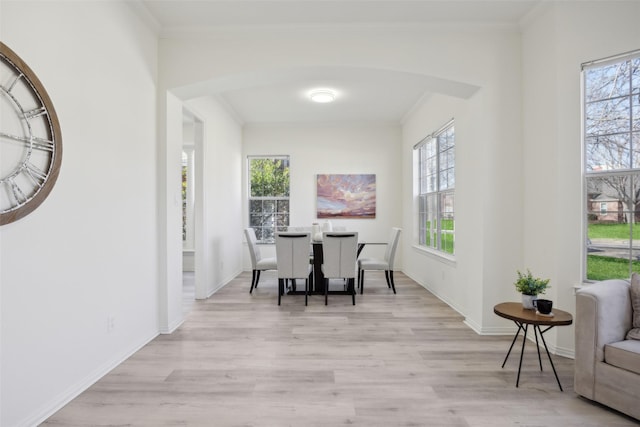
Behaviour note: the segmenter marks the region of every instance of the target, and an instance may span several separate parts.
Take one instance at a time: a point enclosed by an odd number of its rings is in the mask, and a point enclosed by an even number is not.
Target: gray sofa
[[[576,301],[575,344],[575,375],[574,386],[576,393],[589,399],[603,404],[640,420],[640,340],[626,339],[627,332],[632,328],[632,307],[629,282],[625,280],[607,280],[583,287],[577,292]]]

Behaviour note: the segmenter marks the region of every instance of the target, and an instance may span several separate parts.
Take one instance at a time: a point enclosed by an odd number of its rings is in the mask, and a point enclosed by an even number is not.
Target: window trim
[[[456,170],[455,153],[455,122],[453,117],[450,120],[413,146],[414,152],[417,160],[414,166],[417,170],[416,178],[417,188],[416,196],[417,226],[416,240],[414,247],[419,250],[445,259],[449,261],[455,261],[455,226],[452,233],[443,233],[442,227],[443,209],[441,202],[442,196],[448,194],[452,194],[455,206],[455,174]],[[447,149],[454,150],[453,163],[454,184],[453,187],[441,188],[441,174],[446,171],[441,169],[441,154],[445,152],[440,148],[439,137],[448,131],[453,128],[454,141],[453,146]],[[422,192],[423,188],[423,162],[421,156],[421,149],[427,144],[435,140],[436,144],[435,163],[435,190],[430,192]],[[436,205],[435,209],[436,229],[435,233],[436,241],[436,247],[428,246],[426,242],[422,242],[423,231],[426,232],[422,224],[423,213],[421,208],[426,202],[427,195],[435,196]],[[442,238],[443,234],[453,234],[453,252],[449,252],[444,249],[442,245]],[[454,224],[455,224],[455,207],[453,212]]]
[[[186,180],[186,187],[182,192],[181,203],[183,235],[182,245],[184,250],[191,251],[195,250],[195,153],[195,146],[185,146],[182,148],[181,167],[181,177]]]
[[[586,62],[581,64],[580,79],[581,130],[580,128],[581,140],[581,173],[582,193],[581,206],[582,217],[581,221],[582,225],[581,244],[582,249],[581,266],[581,271],[582,283],[591,283],[596,280],[588,279],[588,258],[590,241],[588,233],[589,221],[589,192],[587,183],[589,178],[593,178],[613,176],[631,176],[632,174],[640,172],[640,167],[634,169],[632,163],[629,164],[630,168],[625,168],[595,171],[593,170],[589,171],[587,167],[587,157],[588,153],[587,146],[587,93],[586,74],[588,70],[607,66],[627,61],[632,61],[640,58],[640,50],[634,50],[600,59]],[[630,124],[629,131],[624,133],[633,137],[633,118],[634,114],[633,103],[630,104]],[[630,250],[632,254],[633,237],[629,237],[629,242]],[[629,258],[630,263],[629,266],[630,272],[632,271],[631,254]],[[630,93],[628,97],[633,97],[634,93]],[[630,156],[633,156],[633,150],[630,150]]]
[[[289,176],[289,196],[266,197],[264,196],[251,197],[251,161],[255,159],[286,160],[288,163],[289,173],[291,173],[291,155],[246,155],[246,169],[247,179],[246,183],[247,199],[246,197],[247,205],[247,221],[248,227],[252,227],[251,220],[251,201],[256,200],[272,200],[276,202],[284,200],[288,201],[289,205],[289,216],[290,214],[290,205],[291,201],[290,197],[291,189],[291,176]],[[274,241],[258,239],[256,243],[259,244],[271,245],[275,243],[275,239]],[[289,222],[287,226],[288,228],[290,221],[290,215],[289,217]],[[276,231],[274,229],[274,237]]]

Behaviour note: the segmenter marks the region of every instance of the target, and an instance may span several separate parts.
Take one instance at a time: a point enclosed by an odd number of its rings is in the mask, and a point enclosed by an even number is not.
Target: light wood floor
[[[397,296],[387,288],[382,274],[368,273],[364,296],[358,294],[356,307],[347,296],[330,296],[328,307],[320,296],[312,296],[306,308],[302,296],[284,296],[281,307],[277,307],[276,279],[264,272],[259,287],[249,296],[250,273],[243,273],[210,299],[195,302],[185,323],[175,333],[158,337],[54,415],[44,424],[54,426],[341,426],[532,426],[636,426],[636,421],[578,397],[573,391],[573,360],[555,356],[554,361],[565,391],[560,393],[548,363],[543,360],[544,373],[539,371],[534,345],[528,345],[519,388],[515,387],[519,346],[504,368],[500,368],[512,337],[479,336],[463,324],[462,317],[407,277],[397,272]]]

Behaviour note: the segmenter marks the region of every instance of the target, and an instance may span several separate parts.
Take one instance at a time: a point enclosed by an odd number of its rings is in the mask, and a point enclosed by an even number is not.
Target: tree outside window
[[[248,157],[249,179],[249,227],[254,228],[258,242],[264,243],[273,243],[275,239],[275,233],[279,231],[286,231],[289,224],[290,166],[288,156],[263,157],[252,157]]]
[[[633,271],[640,272],[640,228],[638,224],[640,214],[640,51],[623,56],[583,65],[583,131],[584,139],[586,227],[586,261],[585,275],[587,280],[600,280],[612,278],[628,278]]]

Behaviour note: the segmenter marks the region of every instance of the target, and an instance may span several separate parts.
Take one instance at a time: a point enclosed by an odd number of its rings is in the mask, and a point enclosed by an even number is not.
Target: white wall
[[[197,233],[196,264],[196,286],[197,298],[206,298],[242,271],[242,232],[244,221],[240,214],[243,203],[242,188],[242,176],[244,163],[242,159],[242,128],[212,96],[191,100],[185,103],[186,107],[204,122],[204,144],[198,156],[202,156],[203,181],[204,191],[196,200],[197,209],[201,208],[203,221]]]
[[[376,219],[336,219],[331,221],[333,225],[359,232],[359,239],[371,242],[387,242],[391,227],[401,226],[401,199],[398,190],[401,186],[400,137],[400,127],[395,125],[373,124],[351,124],[311,125],[253,125],[245,128],[243,140],[243,165],[246,170],[246,155],[289,155],[291,163],[290,214],[290,226],[310,226],[314,222],[325,222],[316,215],[316,174],[376,174]],[[384,247],[366,246],[363,255],[372,256],[384,256]],[[251,270],[248,252],[245,248],[244,269]],[[247,203],[243,202],[243,223],[248,224]],[[247,198],[246,183],[247,174],[244,170],[243,198]],[[264,247],[265,257],[274,252],[273,247]],[[398,265],[402,266],[400,250],[398,256]]]
[[[159,266],[158,294],[159,308],[159,330],[163,333],[172,333],[183,321],[182,296],[182,278],[183,274],[182,261],[182,197],[181,192],[182,188],[181,159],[183,136],[183,102],[172,93],[160,91],[160,110],[165,116],[161,114],[159,120],[162,124],[160,134],[161,138],[158,142],[158,236]]]
[[[552,287],[547,294],[561,308],[574,313],[574,286],[581,284],[582,249],[585,238],[583,231],[583,208],[581,172],[581,131],[580,64],[640,48],[640,27],[637,20],[640,15],[640,2],[558,2],[539,9],[525,26],[523,32],[523,59],[524,93],[523,111],[524,147],[524,191],[525,197],[524,263],[537,273],[550,278]],[[573,328],[558,328],[556,345],[560,353],[573,354]]]
[[[478,113],[469,107],[472,101],[439,95],[434,95],[408,118],[403,128],[403,203],[404,223],[411,232],[406,234],[404,243],[405,256],[404,272],[426,287],[437,296],[462,313],[468,313],[469,308],[468,300],[482,302],[483,285],[481,280],[484,261],[483,243],[484,239],[483,218],[484,191],[478,191],[477,186],[483,182],[482,174],[485,168],[487,154],[482,144],[476,142],[473,115]],[[422,249],[418,248],[417,211],[418,177],[414,159],[413,146],[427,136],[448,122],[451,118],[455,118],[456,148],[456,182],[455,219],[456,224],[455,249],[455,261],[448,260]]]
[[[157,40],[124,4],[113,2],[2,2],[0,18],[0,39],[20,55],[38,75],[52,99],[61,123],[64,150],[60,178],[47,200],[28,217],[0,228],[1,355],[1,426],[34,425],[101,376],[157,334],[156,144],[155,139]],[[109,317],[114,321],[114,329],[108,333]]]
[[[406,273],[463,314],[468,324],[480,333],[501,333],[510,328],[493,314],[493,306],[499,302],[518,298],[512,285],[516,269],[521,268],[522,252],[521,140],[520,91],[520,39],[516,32],[478,34],[467,46],[473,45],[473,63],[474,80],[480,87],[476,93],[467,99],[436,95],[429,98],[405,120],[403,130],[403,208],[405,229],[415,230],[417,225],[413,171],[413,145],[454,117],[456,134],[456,211],[455,262],[414,247],[418,240],[417,233],[404,241],[405,257],[404,268]],[[445,51],[441,60],[453,67],[459,62],[458,57]]]

